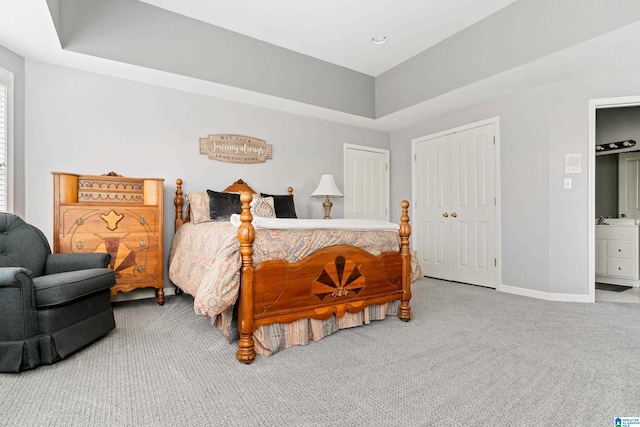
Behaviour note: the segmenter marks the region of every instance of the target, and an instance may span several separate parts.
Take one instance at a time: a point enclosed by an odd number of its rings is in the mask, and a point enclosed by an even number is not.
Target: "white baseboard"
[[[505,285],[500,285],[498,289],[499,291],[518,295],[540,299],[550,301],[572,302],[593,303],[594,301],[594,296],[581,294],[568,294],[552,293],[529,289]]]

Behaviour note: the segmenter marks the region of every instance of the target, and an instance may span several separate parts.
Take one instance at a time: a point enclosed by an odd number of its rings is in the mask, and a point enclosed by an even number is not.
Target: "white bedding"
[[[267,218],[254,216],[252,223],[254,228],[271,229],[285,229],[312,230],[321,229],[363,231],[373,230],[392,231],[398,231],[400,225],[384,221],[365,219],[301,219],[279,218]],[[238,228],[241,223],[239,214],[233,214],[230,219],[231,223]]]

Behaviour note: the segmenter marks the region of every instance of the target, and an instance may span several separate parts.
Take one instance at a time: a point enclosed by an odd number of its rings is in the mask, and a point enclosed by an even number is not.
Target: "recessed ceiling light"
[[[377,45],[384,44],[387,40],[388,39],[384,36],[376,36],[371,39],[371,41],[372,43]]]

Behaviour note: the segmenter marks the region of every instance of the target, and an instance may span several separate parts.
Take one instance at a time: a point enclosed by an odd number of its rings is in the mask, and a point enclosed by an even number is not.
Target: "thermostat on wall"
[[[570,174],[581,173],[582,171],[581,158],[581,154],[565,154],[565,173]]]

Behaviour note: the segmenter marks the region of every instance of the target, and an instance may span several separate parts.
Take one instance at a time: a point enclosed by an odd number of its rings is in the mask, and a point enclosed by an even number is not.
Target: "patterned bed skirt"
[[[375,320],[384,320],[387,315],[397,315],[400,301],[396,300],[384,304],[369,306],[356,313],[346,313],[341,319],[333,316],[325,320],[308,319],[308,318],[298,320],[291,323],[277,323],[269,325],[261,326],[254,331],[253,335],[256,353],[264,356],[268,356],[296,345],[307,345],[310,340],[317,341],[339,330],[361,326]],[[220,316],[216,316],[212,323],[223,332],[230,342],[235,341],[240,337],[235,326],[236,322],[231,322],[232,310],[227,310]]]

